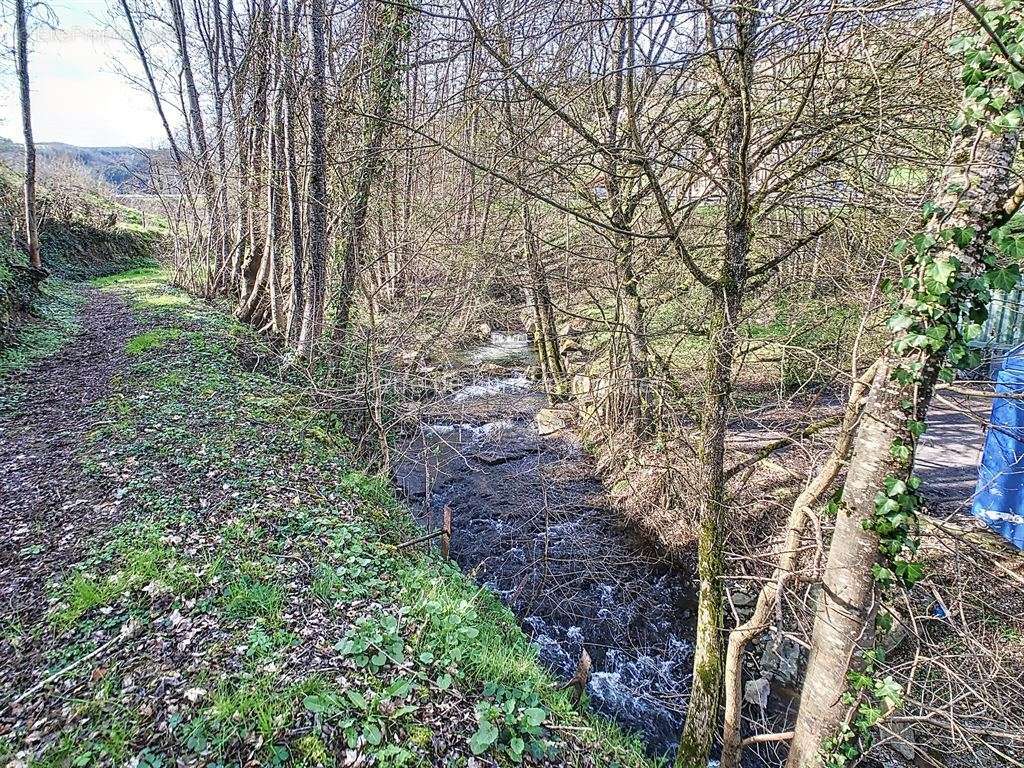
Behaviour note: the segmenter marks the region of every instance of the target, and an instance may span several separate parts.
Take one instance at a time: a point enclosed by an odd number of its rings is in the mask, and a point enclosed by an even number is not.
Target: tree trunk
[[[392,117],[402,80],[402,61],[401,45],[405,35],[405,10],[401,5],[381,6],[376,12],[385,16],[383,25],[378,23],[381,41],[374,57],[376,68],[370,74],[371,112],[367,119],[365,154],[359,169],[345,224],[342,266],[337,295],[337,312],[332,333],[336,339],[343,339],[348,333],[356,283],[361,266],[367,217],[372,188],[380,169],[382,144],[392,128]]]
[[[729,315],[738,310],[738,304],[732,296],[729,303],[716,302],[716,328],[710,339],[709,363],[698,457],[700,468],[698,504],[699,525],[697,542],[699,587],[692,684],[684,727],[675,765],[688,768],[706,768],[717,725],[722,673],[722,659],[725,487],[724,469],[725,441],[736,335]]]
[[[724,155],[726,188],[724,265],[712,297],[714,310],[709,336],[706,390],[700,439],[698,501],[699,522],[698,555],[699,588],[692,688],[676,762],[679,768],[706,768],[717,729],[723,669],[722,634],[723,622],[725,511],[725,441],[732,390],[734,361],[752,237],[751,225],[748,128],[747,123],[753,74],[754,40],[758,19],[757,11],[735,8],[736,47],[729,74],[732,80],[723,85],[725,138]]]
[[[912,418],[923,421],[932,390],[948,349],[902,351],[893,344],[879,364],[855,442],[848,476],[829,552],[812,634],[811,651],[787,768],[809,768],[820,765],[823,745],[840,732],[847,708],[843,703],[849,669],[858,665],[857,650],[870,641],[876,596],[872,569],[878,559],[878,537],[863,525],[875,515],[875,496],[890,475],[899,475],[913,458],[896,460],[890,450],[897,436],[912,446],[908,423]],[[935,234],[950,227],[968,229],[977,233],[965,247],[951,240],[941,245],[934,258],[957,264],[969,275],[982,275],[989,232],[1007,215],[1003,208],[1013,191],[1011,169],[1019,138],[1013,130],[997,133],[987,126],[967,129],[955,137],[947,165],[939,184],[935,211],[926,222],[924,232]],[[897,385],[890,376],[903,363],[920,365],[921,375],[913,384]],[[975,296],[951,295],[949,311],[954,314],[969,307]],[[907,402],[915,405],[909,412],[903,409]]]
[[[302,326],[298,343],[300,354],[310,357],[315,340],[319,337],[322,324],[326,283],[327,235],[327,214],[328,210],[326,164],[326,37],[327,31],[326,0],[312,0],[310,6],[310,31],[312,42],[310,96],[309,163],[306,217],[306,245],[310,268],[309,281],[306,287]]]
[[[623,0],[619,7],[619,23],[615,38],[615,70],[606,99],[608,103],[606,145],[613,150],[608,152],[604,170],[611,222],[616,231],[613,239],[617,277],[617,325],[624,342],[625,364],[617,374],[623,380],[618,388],[620,395],[613,418],[621,424],[628,425],[635,434],[642,437],[649,437],[653,430],[653,399],[650,383],[650,354],[647,342],[643,302],[635,262],[635,239],[632,234],[636,208],[635,167],[622,162],[621,156],[633,148],[634,137],[630,129],[630,117],[635,96],[632,65],[635,45],[634,3],[630,0]]]
[[[767,630],[775,619],[777,607],[786,581],[796,575],[802,536],[813,504],[817,504],[843,468],[861,412],[864,395],[874,376],[875,367],[871,367],[852,387],[844,418],[836,444],[822,469],[799,494],[791,509],[778,562],[770,578],[761,589],[752,616],[729,633],[725,665],[725,701],[720,768],[740,768],[742,752],[742,709],[743,699],[742,670],[744,652],[748,645]]]
[[[21,112],[25,149],[24,209],[27,244],[30,265],[37,270],[42,268],[36,205],[36,150],[32,132],[28,54],[27,10],[24,0],[16,0],[16,42],[17,66],[20,90]]]
[[[303,322],[302,317],[306,305],[305,284],[305,250],[299,194],[300,185],[295,153],[295,99],[290,83],[285,102],[286,113],[283,117],[284,141],[284,158],[289,219],[292,248],[291,275],[291,288],[287,321],[286,335],[289,343],[298,347]]]
[[[634,238],[627,234],[616,235],[616,261],[619,279],[618,323],[625,341],[626,361],[625,369],[619,373],[625,378],[623,389],[623,403],[618,417],[640,436],[650,436],[653,428],[653,400],[650,381],[650,357],[647,341],[644,314],[644,308],[634,263]],[[623,217],[616,217],[616,226],[623,229],[633,226]]]
[[[216,217],[217,200],[216,185],[212,171],[212,159],[209,151],[202,111],[188,44],[188,34],[181,0],[170,0],[169,4],[176,36],[187,100],[187,108],[188,122],[194,145],[199,155],[198,162],[209,227],[214,243],[215,262],[208,277],[207,290],[215,292],[220,289],[219,278],[222,266],[222,233],[218,233],[219,226]]]
[[[537,346],[541,364],[542,373],[549,389],[549,395],[554,399],[561,399],[567,392],[567,376],[562,357],[552,301],[545,268],[539,253],[528,202],[524,199],[522,209],[525,254],[530,280],[530,293],[533,304]]]
[[[259,267],[255,275],[245,277],[237,314],[240,319],[261,326],[268,320],[276,323],[275,309],[271,304],[271,291],[276,249],[279,247],[281,214],[281,133],[280,129],[282,105],[281,92],[279,88],[271,101],[268,117],[268,125],[264,133],[266,137],[266,184],[265,199],[266,213],[265,234],[262,238],[263,252],[260,257],[251,259]]]

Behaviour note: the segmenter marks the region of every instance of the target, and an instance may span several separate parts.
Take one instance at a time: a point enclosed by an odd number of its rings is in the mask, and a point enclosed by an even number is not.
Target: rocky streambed
[[[691,576],[656,554],[639,535],[623,524],[611,508],[592,461],[575,438],[552,423],[543,391],[523,373],[533,362],[525,334],[495,334],[467,354],[466,363],[482,372],[419,409],[417,428],[404,444],[396,468],[397,482],[425,527],[439,526],[446,505],[452,512],[451,554],[461,567],[500,597],[514,612],[539,649],[541,661],[562,678],[572,677],[584,648],[593,662],[588,691],[595,709],[646,738],[654,755],[673,747],[685,712],[692,658],[694,585]],[[544,428],[538,431],[538,413]]]

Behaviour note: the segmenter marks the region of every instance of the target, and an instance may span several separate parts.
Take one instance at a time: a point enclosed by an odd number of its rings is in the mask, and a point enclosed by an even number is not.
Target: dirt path
[[[915,461],[914,471],[922,480],[922,489],[936,514],[943,516],[969,514],[976,488],[979,466],[992,404],[989,398],[938,398],[928,411],[928,428],[922,437]]]
[[[81,332],[53,356],[33,365],[30,369],[0,384],[0,531],[0,611],[0,626],[32,626],[47,609],[47,586],[49,579],[75,561],[93,533],[113,523],[118,514],[119,501],[111,485],[85,472],[80,457],[82,443],[100,419],[94,406],[108,394],[112,377],[125,363],[125,342],[134,334],[136,323],[123,297],[86,287],[86,301],[81,313]]]

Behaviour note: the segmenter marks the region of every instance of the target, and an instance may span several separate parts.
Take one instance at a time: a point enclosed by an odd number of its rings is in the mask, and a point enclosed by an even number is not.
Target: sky
[[[149,95],[130,83],[118,70],[141,70],[128,48],[108,30],[108,0],[49,0],[48,4],[57,19],[57,29],[50,29],[37,21],[30,26],[29,58],[33,131],[36,142],[62,142],[83,146],[128,146],[151,148],[163,142],[163,129]],[[0,136],[21,142],[22,134],[17,83],[12,55],[7,51],[0,67]],[[14,40],[11,20],[6,18],[2,27],[3,48],[11,48]]]

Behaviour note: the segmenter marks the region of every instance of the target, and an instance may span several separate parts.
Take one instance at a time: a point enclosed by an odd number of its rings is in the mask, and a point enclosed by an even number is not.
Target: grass
[[[126,595],[146,587],[162,588],[180,595],[190,595],[201,585],[203,569],[184,561],[175,549],[162,541],[165,529],[150,522],[122,526],[115,530],[106,545],[99,548],[62,583],[57,593],[59,607],[52,618],[59,627],[70,627],[95,609],[112,604]]]
[[[162,292],[167,286],[167,276],[158,266],[150,264],[114,274],[97,277],[90,281],[92,285],[98,288],[106,288],[129,287],[134,291],[141,293]]]
[[[162,706],[162,695],[146,684],[161,661],[147,656],[149,649],[183,641],[173,626],[201,628],[174,672],[191,698],[178,701],[161,731],[126,716],[117,690],[86,722],[67,722],[35,765],[125,761],[114,752],[147,767],[171,763],[331,765],[335,755],[351,749],[382,766],[426,766],[468,755],[475,710],[502,694],[542,712],[545,722],[569,726],[568,731],[543,728],[542,740],[560,744],[569,766],[588,756],[605,766],[649,766],[638,741],[592,715],[580,714],[537,660],[537,653],[506,606],[433,552],[396,551],[395,545],[416,529],[386,480],[362,472],[334,415],[315,406],[304,383],[248,371],[234,354],[240,345],[257,343],[250,331],[211,307],[172,290],[157,271],[139,270],[94,281],[94,285],[125,294],[146,330],[129,340],[130,368],[119,376],[86,456],[92,482],[121,467],[132,467],[123,479],[127,518],[72,569],[59,589],[51,623],[66,649],[94,647],[96,634],[132,618],[142,623],[143,638],[125,673],[154,709]],[[515,724],[503,729],[494,746],[519,743]],[[451,721],[452,709],[469,713],[469,722]]]
[[[168,342],[179,338],[182,334],[181,329],[175,328],[163,328],[142,333],[132,338],[126,345],[126,353],[133,355],[139,355],[143,353],[162,346]]]
[[[228,583],[223,597],[225,615],[246,622],[261,620],[273,625],[279,622],[283,597],[280,588],[275,584],[266,582],[245,574],[239,574]]]
[[[193,730],[188,738],[209,740],[207,747],[216,753],[221,752],[232,743],[250,734],[256,734],[265,740],[272,741],[279,729],[289,724],[293,710],[293,701],[300,692],[292,687],[282,691],[274,677],[263,676],[252,679],[237,681],[226,681],[220,684],[214,693],[209,707],[201,718],[192,722]]]
[[[61,587],[60,595],[66,607],[57,613],[55,618],[58,623],[65,626],[72,625],[88,612],[111,603],[122,592],[117,579],[110,579],[83,572],[75,572]]]

